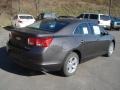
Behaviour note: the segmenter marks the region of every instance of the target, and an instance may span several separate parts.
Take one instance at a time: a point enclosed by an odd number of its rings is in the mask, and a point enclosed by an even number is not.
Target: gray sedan
[[[62,74],[66,76],[70,76],[74,74],[79,64],[89,59],[102,55],[107,56],[111,56],[114,50],[115,46],[115,39],[106,31],[93,22],[92,21],[84,20],[63,19],[52,19],[50,20],[43,20],[35,23],[25,28],[19,29],[15,29],[11,30],[11,32],[9,36],[9,40],[7,44],[7,51],[14,62],[24,67],[36,70],[54,71],[58,70],[62,72]]]

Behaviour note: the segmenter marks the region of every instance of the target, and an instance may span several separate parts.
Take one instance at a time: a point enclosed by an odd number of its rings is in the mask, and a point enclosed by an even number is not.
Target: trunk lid
[[[31,37],[48,37],[53,35],[53,33],[45,31],[43,31],[33,30],[28,28],[24,28],[22,29],[16,29],[12,30],[10,35],[9,38],[9,42],[12,46],[23,49],[29,49],[32,47],[28,45],[28,38]]]

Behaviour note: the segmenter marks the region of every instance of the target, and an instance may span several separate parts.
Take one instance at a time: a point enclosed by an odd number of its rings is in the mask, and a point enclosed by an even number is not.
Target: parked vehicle
[[[111,23],[110,16],[108,15],[103,14],[89,13],[83,13],[85,14],[81,14],[76,18],[83,19],[88,19],[96,21],[98,24],[99,25],[107,29],[110,29],[111,25]]]
[[[35,21],[34,17],[32,15],[26,14],[17,14],[17,15],[13,17],[12,22],[13,27],[20,28],[22,28],[34,23]]]
[[[120,18],[112,17],[111,18],[111,29],[115,29],[120,30]]]
[[[37,16],[36,20],[38,21],[44,19],[53,19],[57,18],[57,15],[54,13],[41,13]]]
[[[76,71],[79,63],[86,61],[88,59],[102,55],[111,56],[114,50],[115,46],[115,39],[105,30],[93,22],[88,20],[84,20],[66,19],[55,19],[49,20],[45,19],[43,20],[35,23],[25,28],[19,29],[13,29],[10,34],[9,36],[9,40],[7,44],[7,51],[9,55],[9,56],[13,58],[12,60],[14,61],[18,64],[24,67],[29,68],[36,70],[45,70],[52,71],[61,70],[61,71],[65,76],[69,76],[73,75]]]

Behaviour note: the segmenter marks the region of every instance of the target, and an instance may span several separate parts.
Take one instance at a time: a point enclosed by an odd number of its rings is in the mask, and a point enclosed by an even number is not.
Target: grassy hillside
[[[109,2],[108,1],[110,0],[4,0],[0,0],[0,25],[3,25],[10,24],[10,18],[12,16],[17,13],[27,13],[31,14],[35,16],[41,12],[55,12],[60,15],[71,15],[75,16],[81,14],[79,13],[88,12],[93,12],[108,13],[108,6]],[[120,0],[114,0],[114,1],[112,5],[112,15],[119,16],[120,16]],[[11,1],[12,1],[12,7],[11,5]],[[3,22],[2,20],[3,18]],[[9,22],[7,22],[8,20]]]

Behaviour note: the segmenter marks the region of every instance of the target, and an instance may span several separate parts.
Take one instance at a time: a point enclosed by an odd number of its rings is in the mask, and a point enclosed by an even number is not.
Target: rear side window
[[[27,26],[27,28],[35,29],[36,30],[47,31],[52,32],[56,32],[63,28],[69,24],[70,23],[66,21],[52,20],[42,20],[44,21],[37,22],[31,25]]]
[[[85,14],[84,18],[88,19],[89,18],[89,14]]]
[[[20,19],[33,19],[33,17],[31,16],[19,16]]]
[[[96,14],[90,14],[90,19],[98,19],[98,15]]]
[[[75,34],[85,34],[83,35],[91,34],[91,32],[89,28],[87,23],[81,23],[76,29],[74,33]]]
[[[110,17],[105,15],[100,15],[100,19],[103,20],[110,20]]]
[[[83,34],[83,25],[81,23],[76,29],[74,33],[75,34]]]

